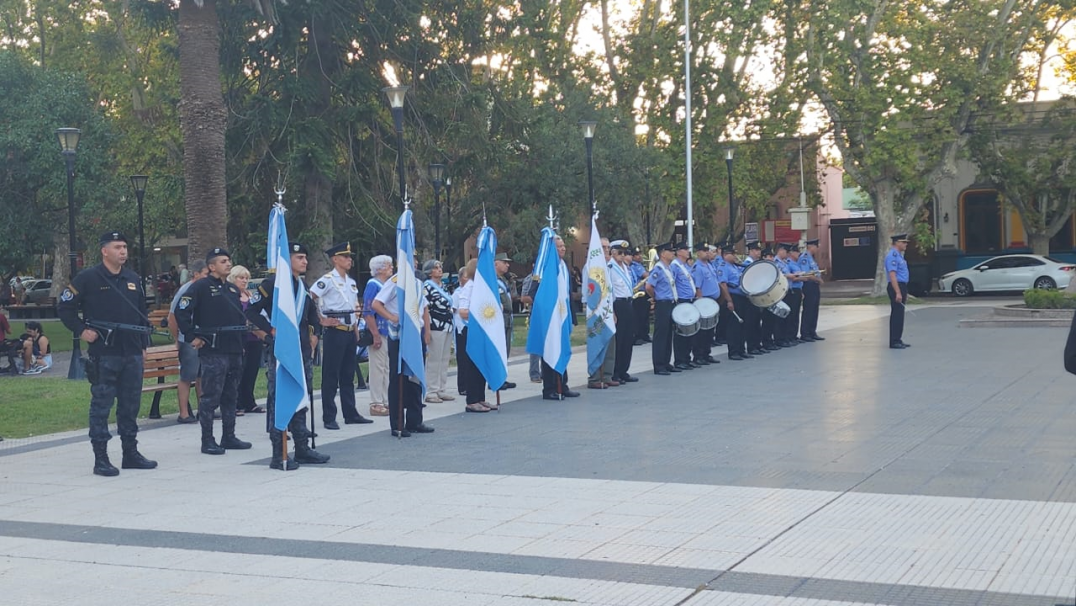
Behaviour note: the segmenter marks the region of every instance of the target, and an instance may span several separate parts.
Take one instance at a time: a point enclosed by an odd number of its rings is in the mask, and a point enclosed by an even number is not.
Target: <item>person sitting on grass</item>
[[[22,374],[27,375],[39,374],[52,367],[53,362],[51,348],[48,338],[44,336],[42,325],[36,321],[30,321],[25,324],[27,335],[22,344],[23,366]]]

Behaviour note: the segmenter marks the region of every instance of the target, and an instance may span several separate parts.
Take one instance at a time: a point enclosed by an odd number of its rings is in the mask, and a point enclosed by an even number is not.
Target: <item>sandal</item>
[[[482,413],[488,412],[491,410],[482,403],[475,403],[471,404],[467,404],[465,408],[465,412]]]
[[[246,415],[245,414],[245,411],[241,409],[237,409],[235,413],[235,414],[237,417]]]
[[[389,412],[388,408],[382,404],[376,403],[370,405],[370,416],[388,416]]]
[[[266,409],[262,406],[258,405],[253,408],[245,412],[253,413],[257,413],[262,414],[266,413]]]

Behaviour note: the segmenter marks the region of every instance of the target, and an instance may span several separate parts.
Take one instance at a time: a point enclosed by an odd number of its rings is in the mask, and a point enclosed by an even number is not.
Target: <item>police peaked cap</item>
[[[893,243],[902,242],[908,242],[908,235],[906,232],[901,234],[894,235],[890,238]]]
[[[748,251],[749,250],[761,250],[762,248],[761,243],[758,241],[753,241],[747,244]]]
[[[685,240],[673,246],[676,251],[685,250],[690,250],[690,248]]]
[[[705,251],[709,250],[710,246],[709,244],[704,242],[701,242],[695,245],[695,251]]]
[[[335,245],[325,251],[325,254],[330,257],[338,255],[354,255],[349,242],[343,242]]]
[[[808,246],[815,245],[815,246],[819,245],[819,239],[811,239],[813,240],[808,240],[804,243]]]
[[[627,252],[631,250],[629,242],[627,240],[619,239],[611,242],[610,247],[613,250],[615,250]]]
[[[674,251],[674,246],[670,243],[662,243],[656,247],[657,252]]]

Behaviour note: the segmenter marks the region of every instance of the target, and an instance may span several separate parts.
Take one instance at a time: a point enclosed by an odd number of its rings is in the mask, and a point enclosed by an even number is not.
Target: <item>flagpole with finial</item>
[[[485,202],[483,200],[482,206],[483,229],[488,227]],[[495,391],[496,403],[496,409],[499,415],[501,406],[501,402],[500,389]],[[496,249],[492,252],[496,253]],[[510,347],[510,343],[506,344]]]

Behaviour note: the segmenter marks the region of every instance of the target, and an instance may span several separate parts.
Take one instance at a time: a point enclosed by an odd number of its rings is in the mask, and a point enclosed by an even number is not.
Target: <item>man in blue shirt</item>
[[[711,251],[713,247],[706,243],[696,244],[696,260],[692,268],[692,276],[700,292],[702,298],[706,298],[716,302],[721,296],[720,286],[712,262],[713,255]],[[701,366],[719,362],[711,356],[714,328],[700,330],[693,340],[693,361]]]
[[[634,345],[638,346],[651,341],[650,334],[650,315],[651,299],[644,289],[639,291],[640,296],[633,298],[632,305],[635,325],[634,334]],[[632,254],[630,268],[632,279],[633,291],[637,290],[636,285],[642,288],[642,282],[650,275],[643,263],[643,252],[639,247],[635,247]]]
[[[806,343],[813,341],[798,338],[800,327],[800,318],[802,306],[804,278],[800,275],[804,270],[800,262],[800,250],[798,244],[793,244],[789,249],[788,267],[795,278],[790,284],[790,290],[793,294],[793,299],[789,302],[791,311],[786,318],[789,339],[795,342]]]
[[[776,351],[782,348],[775,341],[775,330],[776,324],[783,320],[768,310],[761,310],[761,342],[762,350],[767,352]],[[767,261],[774,262],[774,253],[772,249],[768,247],[762,251],[762,259]]]
[[[761,316],[766,311],[752,304],[740,314],[744,321],[744,335],[746,342],[747,355],[762,355],[770,352],[763,349],[761,343]],[[760,241],[753,241],[747,244],[748,256],[742,261],[745,268],[760,260],[762,247]]]
[[[909,271],[907,263],[904,257],[908,242],[907,234],[898,234],[891,237],[892,247],[886,256],[884,264],[888,279],[887,290],[891,303],[891,310],[889,344],[890,349],[904,349],[911,346],[902,341],[904,322],[904,314],[908,293]]]
[[[676,304],[691,304],[699,295],[699,290],[692,276],[688,262],[691,257],[691,251],[686,242],[681,242],[676,247],[676,257],[671,263],[675,281]],[[674,336],[674,367],[680,370],[690,370],[702,366],[692,362],[690,358],[694,340],[697,335],[686,336],[676,332]]]
[[[806,249],[800,257],[800,265],[805,272],[814,272],[811,276],[807,277],[803,283],[803,307],[800,334],[801,340],[820,341],[825,339],[817,335],[817,325],[819,313],[821,276],[819,267],[815,258],[818,251],[819,239],[806,240]]]
[[[666,243],[658,246],[659,261],[650,272],[646,284],[646,291],[654,301],[654,331],[652,345],[652,358],[655,375],[666,376],[673,372],[681,372],[670,364],[672,348],[672,309],[675,304],[675,279],[671,265],[674,256],[672,245]]]
[[[743,269],[738,263],[733,247],[731,243],[724,247],[725,262],[722,279],[724,285],[723,292],[726,296],[722,310],[722,317],[719,323],[726,324],[726,333],[730,360],[740,361],[755,357],[746,353],[743,329],[743,318],[742,313],[749,307],[754,307],[749,301],[740,286]]]
[[[719,283],[724,282],[723,276],[726,263],[724,259],[723,248],[725,243],[719,243],[711,248],[714,258],[712,265],[715,275]],[[715,330],[714,339],[714,345],[721,346],[727,344],[727,326],[723,321],[719,321],[719,323]],[[721,302],[723,308],[725,306],[724,295],[724,290],[722,290],[722,297]],[[725,314],[722,312],[721,317],[723,318]]]
[[[793,283],[798,279],[794,274],[799,269],[797,264],[795,271],[791,265],[788,254],[793,245],[788,243],[778,243],[777,255],[774,261],[783,275],[784,274],[788,282],[789,288],[783,300],[790,309],[798,309],[798,303],[799,291],[792,288]],[[775,336],[777,344],[782,347],[791,347],[799,344],[795,335],[790,332],[791,324],[787,315],[784,319],[779,319],[775,325]],[[793,315],[790,311],[789,316]]]

